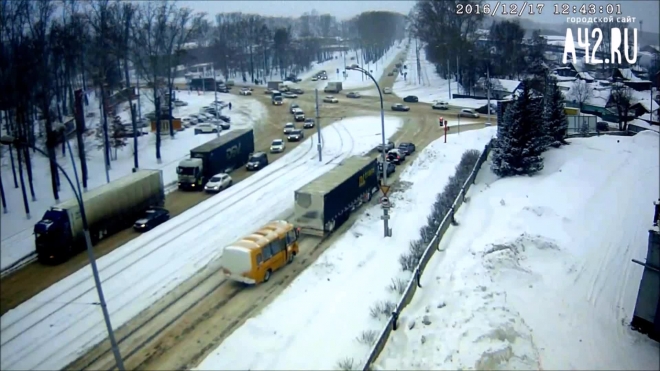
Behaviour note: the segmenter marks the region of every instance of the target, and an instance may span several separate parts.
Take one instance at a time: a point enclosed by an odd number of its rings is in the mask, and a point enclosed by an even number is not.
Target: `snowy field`
[[[293,206],[295,190],[333,168],[347,156],[367,153],[380,142],[380,117],[364,116],[339,121],[322,129],[324,163],[318,162],[314,136],[250,178],[207,200],[149,232],[143,234],[97,260],[114,328],[118,328],[212,261],[220,257],[224,245],[254,230],[255,225],[261,225],[284,213]],[[89,267],[82,268],[0,317],[0,368],[4,370],[61,369],[80,355],[107,337],[100,309],[97,305],[84,305],[98,301]],[[385,124],[386,133],[393,135],[402,124],[399,118],[387,118]],[[233,221],[231,228],[221,228],[229,220]]]
[[[424,225],[436,196],[443,188],[465,150],[472,149],[481,150],[495,133],[495,129],[488,128],[448,136],[447,144],[438,139],[423,150],[414,162],[401,175],[400,180],[403,190],[390,195],[394,206],[392,215],[393,237],[384,239],[380,206],[370,207],[349,230],[281,293],[260,315],[248,320],[230,336],[198,366],[198,370],[300,370],[304,369],[323,370],[336,369],[337,362],[344,358],[354,358],[357,366],[369,355],[370,347],[356,340],[364,330],[380,331],[383,326],[382,319],[370,318],[370,306],[381,300],[397,301],[399,295],[387,290],[390,280],[399,273],[398,256],[408,250],[409,241],[419,238],[418,231]]]
[[[658,196],[658,135],[647,131],[632,137],[605,136],[571,140],[571,145],[548,151],[545,156],[545,169],[537,176],[497,179],[485,163],[469,193],[470,201],[461,207],[456,217],[460,225],[449,229],[439,247],[446,252],[435,254],[422,277],[422,287],[400,317],[400,328],[392,335],[374,369],[425,370],[431,369],[524,370],[593,369],[658,370],[658,344],[629,329],[643,268],[630,261],[635,258],[643,261],[647,253],[647,240],[653,214],[653,202]]]
[[[55,204],[49,177],[50,171],[47,159],[37,153],[32,156],[35,179],[34,184],[36,200],[31,202],[26,174],[24,173],[31,215],[30,220],[26,217],[20,188],[13,188],[13,178],[9,156],[5,155],[2,159],[1,175],[4,183],[8,213],[0,214],[2,246],[0,250],[0,269],[4,269],[34,252],[34,238],[32,234],[32,228],[48,208]],[[176,182],[176,167],[180,160],[189,156],[189,150],[214,138],[216,134],[210,135],[194,135],[193,127],[177,133],[173,139],[168,135],[161,135],[161,164],[157,163],[155,155],[155,134],[144,135],[138,138],[139,167],[147,169],[162,169],[165,185]],[[222,113],[231,117],[231,130],[253,127],[254,123],[264,122],[267,113],[263,104],[251,98],[225,94],[218,94],[218,98],[232,103],[232,110],[225,109]],[[93,135],[87,142],[89,175],[88,190],[106,184],[105,169],[103,159],[103,151],[97,148],[98,142]],[[131,173],[133,166],[133,138],[127,138],[127,146],[117,152],[117,160],[111,162],[110,182]],[[201,107],[212,104],[215,96],[208,92],[204,95],[199,95],[185,91],[180,93],[178,98],[189,103],[188,106],[176,108],[174,113],[175,117],[181,117],[198,112]],[[68,153],[65,158],[59,150],[57,160],[73,179],[74,175]],[[74,197],[73,193],[63,177],[61,181],[60,202]],[[143,90],[142,114],[153,111],[153,103],[146,97],[148,93]],[[93,111],[98,104],[91,93],[88,109]],[[119,114],[125,122],[130,122],[130,112],[123,110]],[[77,144],[74,138],[71,143],[77,161]],[[96,128],[98,118],[88,123],[89,128]],[[80,163],[76,161],[79,176],[81,176]],[[225,130],[222,134],[230,132]]]

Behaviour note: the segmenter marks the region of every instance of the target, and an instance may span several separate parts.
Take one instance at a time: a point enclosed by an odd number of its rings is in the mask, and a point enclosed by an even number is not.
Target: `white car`
[[[333,96],[326,96],[323,100],[323,102],[328,103],[338,103],[338,99]]]
[[[384,88],[383,91],[384,94],[392,94],[392,89],[390,88]]]
[[[272,141],[270,148],[270,152],[273,153],[280,153],[284,151],[286,147],[285,144],[284,140],[280,139],[276,139]]]
[[[185,117],[182,119],[182,123],[184,126],[189,125],[187,126],[196,125],[198,121],[198,119],[197,118]]]
[[[195,135],[200,134],[218,133],[220,130],[218,126],[216,125],[208,124],[204,123],[206,124],[200,124],[196,126],[195,125],[194,133]]]
[[[447,102],[441,101],[435,101],[432,106],[432,109],[437,110],[448,110],[449,106]]]
[[[292,132],[292,131],[296,129],[295,125],[292,123],[289,123],[285,124],[283,131],[284,134],[288,134]]]
[[[291,99],[298,98],[298,95],[294,93],[289,92],[285,92],[281,95],[285,98]]]
[[[460,117],[477,118],[481,117],[480,116],[479,113],[478,113],[471,109],[461,109],[461,110],[459,114]]]
[[[213,176],[206,184],[204,188],[206,192],[212,193],[216,193],[229,187],[234,183],[230,175],[224,173],[220,173]]]
[[[315,76],[311,78],[311,81],[318,81],[318,77]]]
[[[244,88],[242,89],[241,89],[239,94],[242,95],[246,96],[251,95],[252,95],[252,91],[248,89]]]

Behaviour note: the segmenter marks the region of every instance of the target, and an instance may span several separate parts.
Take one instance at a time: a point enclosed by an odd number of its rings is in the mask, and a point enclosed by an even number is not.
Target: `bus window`
[[[262,263],[262,256],[261,254],[257,254],[256,259],[257,265],[261,265]]]
[[[285,250],[286,246],[285,241],[282,239],[277,239],[270,244],[271,248],[272,254],[275,255],[279,253],[284,250]]]
[[[265,245],[262,250],[263,254],[263,260],[264,262],[269,260],[272,256],[274,254],[272,254],[270,245]]]
[[[287,233],[287,244],[291,244],[297,240],[297,236],[295,231],[293,230],[292,230]]]

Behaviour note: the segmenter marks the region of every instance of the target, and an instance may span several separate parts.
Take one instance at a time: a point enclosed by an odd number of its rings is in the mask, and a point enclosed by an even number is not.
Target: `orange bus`
[[[273,272],[292,262],[299,251],[298,241],[299,235],[299,228],[295,228],[293,224],[283,220],[277,220],[269,223],[252,233],[224,248],[221,260],[221,269],[227,278],[247,284],[256,284],[268,281]]]

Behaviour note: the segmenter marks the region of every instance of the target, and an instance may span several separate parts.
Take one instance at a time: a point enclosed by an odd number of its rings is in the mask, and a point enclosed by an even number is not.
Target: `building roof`
[[[577,74],[578,78],[585,80],[595,80],[593,76],[592,76],[587,72],[578,72]]]
[[[521,81],[516,80],[498,79],[492,79],[493,81],[493,87],[492,85],[493,90],[503,91],[508,93],[512,93],[520,86],[521,82]]]

